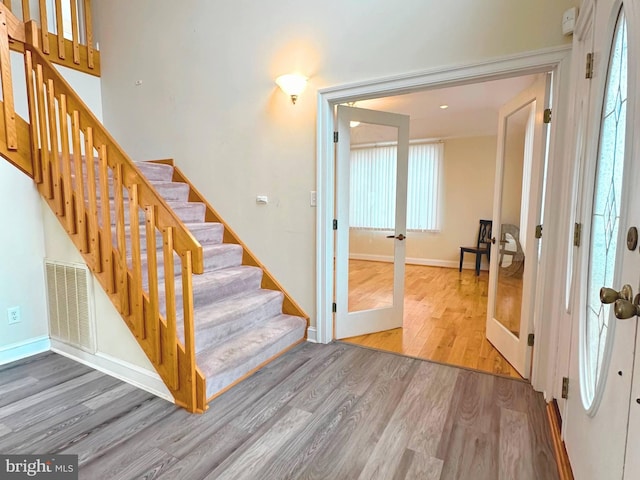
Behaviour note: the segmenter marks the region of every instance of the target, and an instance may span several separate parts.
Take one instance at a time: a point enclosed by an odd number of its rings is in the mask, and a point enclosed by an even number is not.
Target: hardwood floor
[[[4,454],[78,454],[80,479],[96,480],[161,479],[165,480],[240,479],[395,479],[554,480],[558,478],[543,398],[524,382],[339,343],[321,345],[308,343],[298,346],[214,400],[204,415],[192,415],[157,397],[56,354],[44,354],[0,368],[0,451]]]
[[[456,269],[413,265],[406,265],[404,317],[403,328],[343,339],[345,342],[483,371],[521,379],[518,373],[485,338],[485,327],[487,311],[488,272],[482,271],[477,278],[473,269],[460,272]],[[349,311],[363,310],[389,304],[391,300],[392,267],[390,263],[350,260],[350,282]],[[521,294],[517,296],[516,287],[508,289],[503,288],[502,312],[511,312],[517,307],[518,313]]]

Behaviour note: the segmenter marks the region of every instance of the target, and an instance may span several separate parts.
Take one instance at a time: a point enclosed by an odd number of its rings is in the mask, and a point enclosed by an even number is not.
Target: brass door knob
[[[636,316],[640,315],[640,306],[637,304],[640,303],[640,294],[635,299],[634,303],[627,300],[621,299],[616,300],[614,307],[614,313],[617,319],[629,319]]]
[[[631,285],[625,284],[622,288],[620,292],[610,288],[604,287],[600,288],[600,299],[601,303],[606,304],[610,304],[615,302],[618,300],[627,300],[630,304],[633,297],[633,293]]]

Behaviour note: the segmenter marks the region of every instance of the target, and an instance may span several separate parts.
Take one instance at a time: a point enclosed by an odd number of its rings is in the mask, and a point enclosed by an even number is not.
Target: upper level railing
[[[0,0],[8,10],[24,23],[33,20],[39,25],[38,32],[40,49],[52,62],[98,76],[100,75],[100,57],[94,46],[91,0]],[[20,43],[12,43],[11,48],[18,51],[22,51]]]

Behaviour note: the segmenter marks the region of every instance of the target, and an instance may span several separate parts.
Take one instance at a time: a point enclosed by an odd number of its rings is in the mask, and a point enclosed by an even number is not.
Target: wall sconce
[[[275,81],[276,83],[284,93],[290,96],[293,104],[295,104],[300,93],[305,89],[308,79],[308,78],[302,75],[298,74],[286,74],[278,77]]]

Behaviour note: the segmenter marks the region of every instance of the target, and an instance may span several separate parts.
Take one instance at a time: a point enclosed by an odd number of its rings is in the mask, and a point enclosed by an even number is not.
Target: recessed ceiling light
[[[445,104],[443,104],[439,106],[439,108],[444,110],[445,109],[449,108],[449,105]]]

